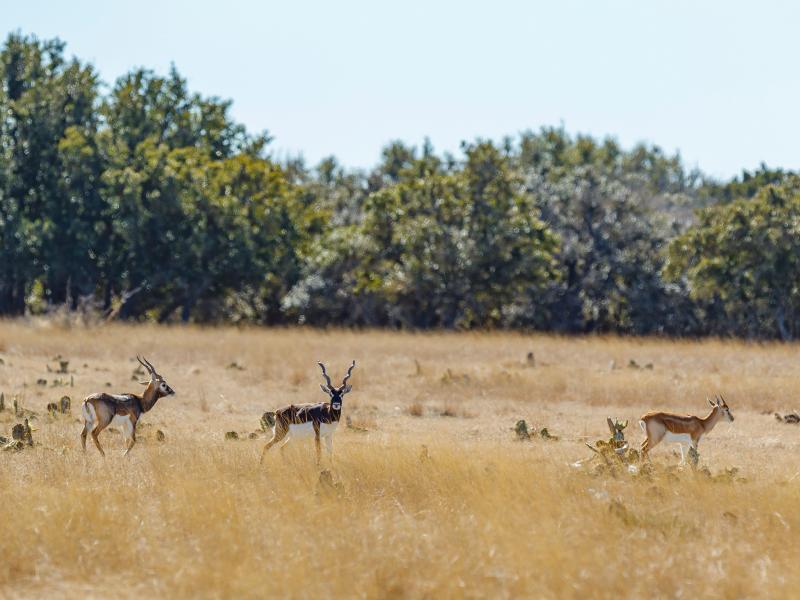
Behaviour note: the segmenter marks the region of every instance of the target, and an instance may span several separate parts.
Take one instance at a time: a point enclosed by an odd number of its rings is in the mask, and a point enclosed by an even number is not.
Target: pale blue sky
[[[0,33],[18,29],[45,38],[58,36],[68,43],[67,52],[93,62],[108,83],[134,66],[146,66],[164,74],[173,61],[195,91],[234,99],[233,115],[253,130],[268,129],[276,139],[272,147],[279,157],[302,153],[310,164],[332,153],[348,166],[368,167],[377,162],[381,148],[392,139],[401,139],[419,145],[427,135],[438,150],[456,150],[461,139],[492,138],[562,122],[568,131],[613,136],[627,147],[639,141],[656,143],[669,152],[679,150],[687,164],[723,178],[760,164],[800,169],[800,2],[680,1],[566,1],[554,2],[465,1],[288,1],[280,2],[139,0],[135,2],[19,0],[5,3],[0,12]]]

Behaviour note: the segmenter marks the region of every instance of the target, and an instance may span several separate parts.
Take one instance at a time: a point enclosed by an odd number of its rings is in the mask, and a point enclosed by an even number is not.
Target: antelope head
[[[352,391],[352,386],[348,385],[347,383],[355,366],[355,361],[354,359],[348,370],[346,375],[343,379],[341,386],[337,388],[332,383],[329,376],[327,374],[326,369],[323,363],[317,362],[322,371],[323,376],[326,380],[326,384],[320,384],[322,391],[329,395],[332,410],[341,410],[342,404],[342,396]]]
[[[723,418],[729,422],[733,422],[734,418],[726,402],[723,397],[720,395],[715,397],[714,401],[709,400],[709,404],[714,408],[720,410]]]
[[[156,371],[150,362],[145,358],[140,358],[137,354],[137,359],[142,366],[147,370],[150,376],[150,381],[140,381],[139,383],[146,385],[151,385],[155,390],[156,398],[159,398],[175,394],[174,390],[168,385],[163,377],[159,374]]]

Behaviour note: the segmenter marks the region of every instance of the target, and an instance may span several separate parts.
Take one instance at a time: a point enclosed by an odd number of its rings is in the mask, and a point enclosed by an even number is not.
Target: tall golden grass
[[[770,412],[794,410],[800,366],[797,346],[714,341],[688,342],[609,338],[565,338],[511,334],[408,334],[371,332],[134,326],[68,329],[48,323],[0,323],[0,386],[8,407],[15,394],[26,409],[37,412],[34,449],[0,454],[0,597],[128,597],[147,593],[163,597],[542,597],[794,597],[799,586],[800,427],[777,422]],[[674,449],[662,445],[653,452],[657,475],[600,474],[571,465],[591,454],[582,442],[607,437],[606,415],[632,421],[625,433],[633,443],[641,440],[636,417],[652,408],[704,414],[706,395],[723,392],[737,421],[719,425],[700,445],[701,463],[716,474],[737,466],[737,477],[712,479],[689,469],[673,469],[679,459]],[[177,392],[143,417],[139,443],[125,460],[120,436],[111,431],[100,435],[108,455],[104,461],[94,448],[80,452],[77,404],[71,417],[49,417],[43,407],[66,393],[78,399],[95,390],[132,391],[135,353],[146,354]],[[334,459],[315,466],[311,443],[292,442],[283,456],[275,449],[258,465],[265,434],[249,439],[262,412],[284,404],[322,400],[316,362],[321,359],[338,379],[352,358],[358,360],[344,408],[357,428],[341,426],[334,441]],[[516,442],[511,428],[519,417],[560,437],[559,441]],[[62,376],[47,371],[58,355],[68,360],[74,387],[52,387]],[[0,428],[6,436],[16,418],[8,410],[0,416]],[[242,441],[225,441],[227,430],[239,431]],[[320,475],[320,469],[330,470],[332,485]],[[155,440],[156,428],[166,433],[165,442]],[[525,357],[534,351],[536,367]]]

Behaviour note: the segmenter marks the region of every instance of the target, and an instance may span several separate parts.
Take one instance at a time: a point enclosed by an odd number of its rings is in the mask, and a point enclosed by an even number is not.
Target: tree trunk
[[[785,316],[785,309],[782,303],[779,303],[776,309],[775,317],[778,330],[781,336],[781,339],[785,342],[789,342],[793,340],[793,337],[786,325]]]

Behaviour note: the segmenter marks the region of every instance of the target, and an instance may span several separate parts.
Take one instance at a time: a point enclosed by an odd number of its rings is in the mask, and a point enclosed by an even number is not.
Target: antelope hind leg
[[[278,442],[282,440],[286,436],[286,432],[282,429],[278,430],[277,425],[273,432],[273,437],[267,442],[262,451],[260,459],[260,464],[263,464],[264,459],[268,450]]]

